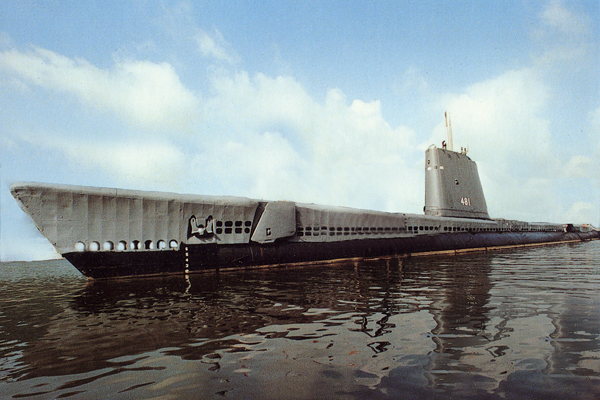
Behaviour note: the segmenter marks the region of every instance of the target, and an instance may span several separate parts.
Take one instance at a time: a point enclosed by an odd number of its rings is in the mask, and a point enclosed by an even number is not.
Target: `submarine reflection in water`
[[[448,259],[414,259],[343,263],[327,269],[310,267],[223,274],[128,281],[92,281],[64,304],[64,309],[52,314],[47,330],[21,349],[28,380],[53,376],[89,376],[93,380],[107,379],[99,370],[118,375],[132,370],[141,377],[151,373],[146,359],[156,357],[165,361],[157,369],[175,372],[183,361],[199,363],[194,369],[201,380],[202,390],[218,392],[220,387],[238,388],[252,382],[244,393],[269,397],[268,388],[274,385],[302,397],[303,389],[327,384],[333,394],[337,389],[363,399],[376,393],[432,395],[439,392],[482,393],[563,393],[564,387],[576,386],[593,393],[599,385],[597,364],[600,311],[588,304],[596,288],[571,279],[588,273],[568,264],[576,251],[564,256],[554,268],[550,262],[540,270],[537,264],[541,258],[552,258],[554,253],[570,252],[571,244],[502,253],[472,255]],[[205,382],[214,372],[228,378],[228,383]],[[244,383],[237,371],[247,370]],[[281,375],[292,370],[297,374]]]

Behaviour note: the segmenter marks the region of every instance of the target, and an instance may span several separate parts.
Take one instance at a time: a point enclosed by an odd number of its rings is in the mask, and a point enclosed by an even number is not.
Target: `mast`
[[[453,151],[453,143],[452,134],[451,121],[448,115],[447,116],[447,112],[445,112],[445,119],[447,131],[448,141],[447,148],[451,151]]]

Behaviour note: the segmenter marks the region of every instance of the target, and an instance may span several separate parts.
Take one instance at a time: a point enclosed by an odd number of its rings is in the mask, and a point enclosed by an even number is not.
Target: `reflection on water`
[[[374,261],[302,268],[110,282],[86,282],[66,261],[0,264],[0,393],[9,398],[252,398],[269,399],[348,398],[366,399],[393,398],[552,398],[583,399],[600,397],[600,241],[448,258]]]

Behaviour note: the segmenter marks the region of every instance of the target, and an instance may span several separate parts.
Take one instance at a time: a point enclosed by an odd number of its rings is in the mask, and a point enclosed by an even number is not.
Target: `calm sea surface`
[[[439,399],[589,399],[600,398],[600,241],[441,258],[364,262],[315,267],[129,281],[88,282],[66,261],[0,264],[0,398],[50,399],[59,398],[84,399]]]

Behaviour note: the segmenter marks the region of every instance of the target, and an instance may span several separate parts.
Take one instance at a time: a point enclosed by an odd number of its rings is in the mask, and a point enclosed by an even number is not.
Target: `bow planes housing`
[[[490,219],[476,165],[462,149],[461,153],[432,145],[426,150],[424,215],[384,212],[281,201],[261,201],[241,197],[207,196],[37,183],[16,183],[11,186],[12,195],[58,252],[89,279],[191,273],[202,271],[288,265],[356,258],[396,257],[427,254],[454,254],[458,252],[527,245],[600,239],[600,232],[590,225],[535,223],[501,219]]]

